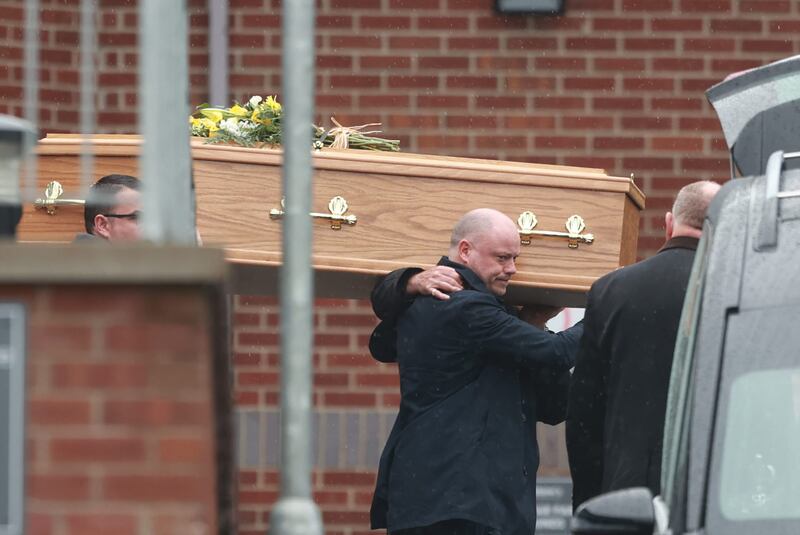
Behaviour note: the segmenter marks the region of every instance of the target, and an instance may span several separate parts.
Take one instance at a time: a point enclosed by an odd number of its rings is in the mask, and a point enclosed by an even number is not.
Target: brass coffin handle
[[[34,206],[37,208],[44,208],[49,215],[54,215],[58,206],[78,205],[81,206],[85,205],[85,201],[78,199],[64,199],[60,198],[63,194],[63,186],[57,181],[52,181],[46,185],[44,193],[45,198],[37,198],[34,202]]]
[[[531,242],[531,236],[535,236],[559,238],[565,238],[569,248],[577,248],[580,243],[592,244],[594,240],[594,236],[590,233],[582,234],[586,226],[582,217],[578,215],[572,215],[566,221],[565,225],[567,232],[533,230],[539,222],[536,216],[532,211],[526,211],[521,213],[517,221],[520,229],[519,232],[522,245],[529,245]]]
[[[339,196],[332,197],[328,204],[329,213],[310,212],[309,215],[313,218],[328,219],[332,230],[340,230],[343,222],[348,225],[355,225],[357,222],[357,216],[352,214],[345,215],[348,209],[348,203],[343,197]],[[285,213],[285,199],[281,199],[281,209],[272,208],[269,213],[271,219],[281,219]]]

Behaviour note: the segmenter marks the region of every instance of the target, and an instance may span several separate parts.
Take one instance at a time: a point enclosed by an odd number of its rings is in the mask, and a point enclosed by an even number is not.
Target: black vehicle
[[[724,186],[709,208],[684,307],[673,366],[665,430],[661,495],[654,498],[646,488],[629,489],[601,495],[580,507],[573,520],[574,534],[713,535],[800,534],[800,170],[784,170],[786,161],[800,157],[800,153],[785,154],[779,151],[770,156],[765,176],[733,180]]]
[[[800,535],[800,55],[734,76],[706,92],[718,114],[731,152],[732,174],[764,175],[729,181],[717,195],[709,209],[683,308],[673,364],[665,426],[660,496],[653,497],[648,488],[627,489],[601,495],[580,506],[573,519],[573,534],[712,535]]]

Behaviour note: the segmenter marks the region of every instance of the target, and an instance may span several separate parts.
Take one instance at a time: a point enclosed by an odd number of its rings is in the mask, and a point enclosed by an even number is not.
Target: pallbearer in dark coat
[[[566,431],[570,468],[573,480],[573,508],[603,492],[637,486],[648,486],[655,495],[659,492],[664,419],[672,359],[683,302],[706,210],[719,185],[708,181],[693,183],[683,188],[676,197],[672,212],[666,214],[667,242],[654,257],[610,273],[596,281],[589,292],[585,316],[585,330],[572,379]]]
[[[520,245],[517,229],[510,219],[496,211],[483,209],[468,213],[454,229],[449,257],[439,263],[454,268],[463,281],[463,289],[444,301],[430,296],[416,297],[402,314],[378,325],[370,347],[381,361],[398,361],[402,394],[399,414],[382,455],[371,514],[372,528],[386,527],[393,534],[532,534],[535,527],[535,476],[539,461],[534,429],[537,417],[550,416],[549,422],[556,423],[564,416],[565,382],[583,328],[578,326],[557,335],[531,326],[510,313],[500,300],[513,273]]]

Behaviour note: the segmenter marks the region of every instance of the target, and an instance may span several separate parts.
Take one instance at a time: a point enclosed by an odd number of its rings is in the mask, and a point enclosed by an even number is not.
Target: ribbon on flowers
[[[335,118],[331,117],[331,121],[337,126],[328,131],[326,135],[332,135],[334,138],[330,146],[332,148],[348,149],[349,145],[349,137],[353,134],[369,135],[382,132],[380,130],[368,131],[361,131],[365,128],[375,126],[381,126],[381,123],[368,123],[363,125],[344,127]]]

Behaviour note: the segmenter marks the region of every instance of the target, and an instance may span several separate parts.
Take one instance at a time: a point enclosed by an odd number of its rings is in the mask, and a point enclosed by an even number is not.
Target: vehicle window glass
[[[725,337],[720,394],[714,433],[707,515],[707,530],[711,533],[800,533],[800,400],[800,331],[797,327],[800,306],[742,311],[729,316]]]
[[[800,414],[800,367],[747,373],[735,379],[731,386],[727,422],[724,433],[721,469],[720,506],[723,517],[733,520],[784,518],[800,518]]]

